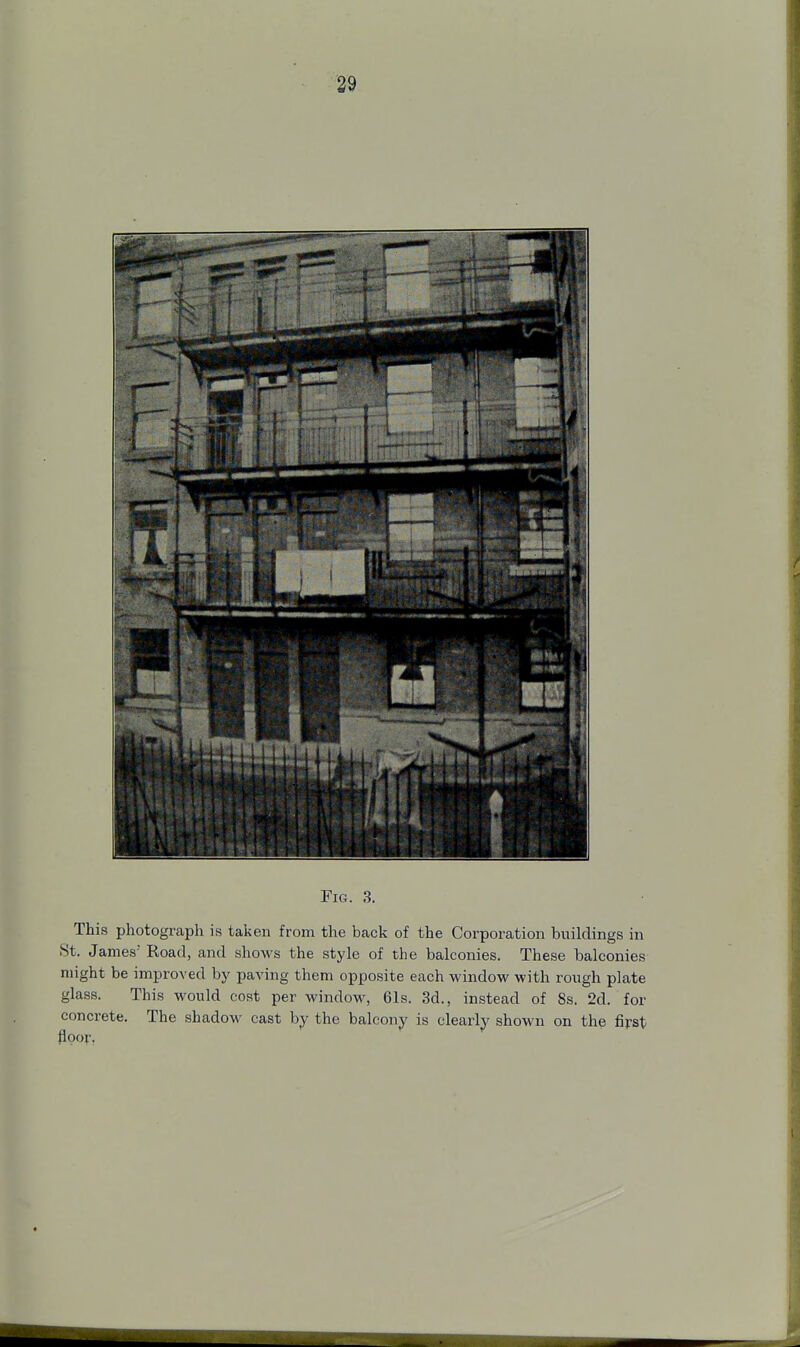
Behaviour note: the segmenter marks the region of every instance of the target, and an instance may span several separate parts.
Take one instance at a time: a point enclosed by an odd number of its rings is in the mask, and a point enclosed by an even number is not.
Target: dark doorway
[[[260,499],[255,502],[256,512],[256,566],[257,574],[256,593],[258,602],[272,602],[274,595],[274,552],[286,549],[288,529],[288,510],[286,498],[273,496]]]
[[[241,438],[243,415],[243,379],[234,378],[213,380],[209,388],[208,399],[210,465],[211,469],[226,469],[241,466]]]
[[[236,501],[219,500],[210,502],[208,520],[208,572],[207,583],[209,600],[213,603],[224,603],[229,605],[241,602],[241,541],[245,531],[245,516],[242,504]]]
[[[244,738],[244,676],[243,637],[241,632],[230,630],[211,630],[208,637],[210,732],[212,737]]]
[[[300,637],[300,667],[303,741],[338,743],[340,733],[339,720],[339,651],[338,636],[326,633],[302,633]]]
[[[257,738],[262,739],[289,740],[289,668],[287,639],[284,633],[261,634],[256,652],[256,669]]]

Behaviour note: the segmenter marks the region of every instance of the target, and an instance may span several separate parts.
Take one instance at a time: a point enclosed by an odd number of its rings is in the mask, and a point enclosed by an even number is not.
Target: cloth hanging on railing
[[[386,749],[376,751],[365,811],[365,830],[373,827],[383,830],[394,822],[421,831],[420,802],[420,777],[425,768],[420,748],[406,752]]]

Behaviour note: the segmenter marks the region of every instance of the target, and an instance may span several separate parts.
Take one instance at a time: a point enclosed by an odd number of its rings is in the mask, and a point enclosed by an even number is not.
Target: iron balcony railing
[[[496,547],[482,557],[474,549],[467,547],[443,551],[430,561],[391,561],[385,552],[366,549],[343,549],[330,552],[260,552],[180,553],[176,559],[177,606],[192,610],[283,609],[332,612],[357,610],[374,614],[481,613],[487,615],[558,609],[564,605],[564,575],[552,561],[544,574],[537,564],[519,564],[509,549]],[[349,586],[333,581],[320,581],[320,572],[331,558],[346,559]],[[303,567],[314,572],[314,583],[307,585]]]
[[[176,468],[179,473],[258,470],[279,472],[283,469],[325,467],[366,468],[379,465],[428,465],[451,462],[551,457],[558,452],[560,441],[560,412],[558,384],[543,385],[521,409],[513,403],[482,404],[479,412],[474,402],[435,404],[424,411],[389,413],[384,405],[333,409],[308,413],[273,410],[260,416],[226,415],[179,421],[176,428]]]
[[[510,266],[507,257],[445,263],[387,278],[382,269],[336,270],[309,268],[306,276],[302,267],[290,274],[279,266],[264,266],[240,275],[226,275],[196,284],[188,283],[180,299],[180,336],[185,343],[275,336],[324,329],[380,326],[441,318],[460,319],[537,311],[554,303],[554,282],[546,252],[543,263]]]

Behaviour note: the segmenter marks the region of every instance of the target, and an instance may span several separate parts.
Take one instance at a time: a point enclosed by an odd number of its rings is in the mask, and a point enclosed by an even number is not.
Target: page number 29
[[[355,91],[357,86],[356,76],[352,75],[337,75],[337,92],[341,94]]]

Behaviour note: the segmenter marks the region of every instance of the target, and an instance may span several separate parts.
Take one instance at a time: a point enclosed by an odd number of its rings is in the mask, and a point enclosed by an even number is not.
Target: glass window
[[[388,497],[388,546],[390,562],[417,561],[432,561],[434,556],[434,516],[433,493],[401,494],[392,493]]]
[[[388,365],[387,370],[387,413],[388,429],[390,433],[406,432],[427,433],[433,430],[432,367],[430,363],[416,363],[407,365]]]
[[[139,566],[164,566],[167,562],[167,544],[168,510],[166,504],[152,503],[131,506],[132,554],[133,564]]]
[[[544,561],[562,561],[564,552],[564,514],[562,497],[558,491],[534,490],[520,491],[519,500],[519,562]]]
[[[133,389],[134,419],[133,445],[135,450],[164,449],[169,448],[169,422],[168,403],[170,386],[166,384],[137,386]]]
[[[169,633],[167,629],[132,629],[130,633],[131,656],[134,692],[139,695],[169,695],[171,691],[169,651]]]
[[[388,246],[384,249],[386,282],[386,306],[388,311],[406,311],[430,308],[430,292],[428,244],[409,244],[396,246]]]
[[[172,333],[172,281],[169,275],[141,279],[137,282],[136,299],[136,335],[141,336],[162,335]]]
[[[390,706],[435,706],[435,648],[432,639],[392,639],[389,644]]]
[[[524,641],[521,648],[521,706],[525,709],[562,709],[565,704],[565,650],[563,613],[555,613],[543,616],[536,632]]]
[[[513,303],[529,302],[553,298],[552,255],[547,234],[508,238],[510,296]]]
[[[515,359],[514,365],[515,387],[516,421],[518,428],[541,428],[558,426],[560,422],[558,371],[558,360],[554,357],[524,357]]]

